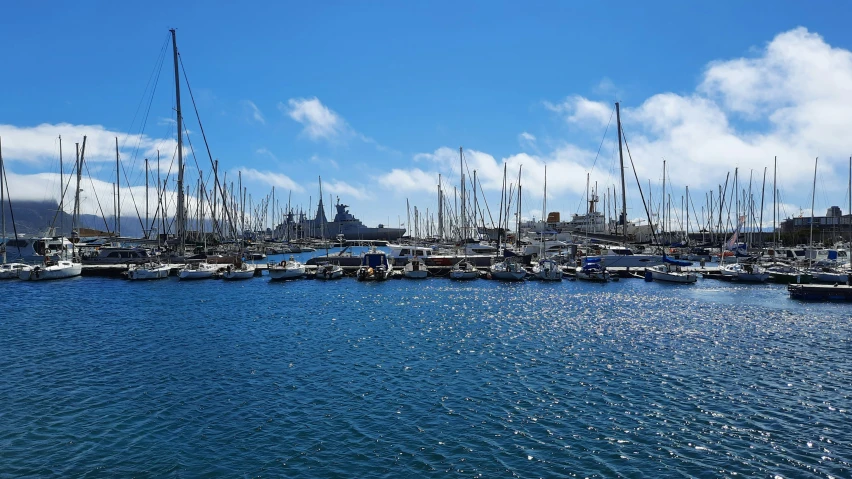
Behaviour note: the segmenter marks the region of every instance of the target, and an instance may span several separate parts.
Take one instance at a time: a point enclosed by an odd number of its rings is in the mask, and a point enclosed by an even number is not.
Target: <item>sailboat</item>
[[[293,255],[291,255],[288,260],[277,263],[270,263],[268,267],[270,278],[270,280],[281,280],[301,278],[305,273],[305,266],[300,262],[296,261]]]
[[[56,252],[55,257],[51,255],[51,250],[44,249],[43,264],[21,269],[17,277],[22,280],[33,281],[63,279],[82,275],[82,265],[76,258],[75,244],[70,243],[70,250],[64,246],[67,239],[61,237],[60,242],[62,249]],[[78,157],[76,161],[77,179],[77,186],[74,209],[75,213],[75,227],[79,229],[80,205],[79,196],[86,142],[86,138],[84,135],[82,149],[78,151]],[[60,190],[60,199],[63,196]]]
[[[532,270],[533,276],[537,279],[547,281],[561,281],[563,277],[563,272],[560,266],[555,260],[545,257],[545,246],[544,236],[542,238],[539,255],[539,261],[533,266]],[[543,226],[542,235],[547,225],[546,217],[547,213],[546,204],[546,164],[544,167],[544,190],[543,207],[542,211],[545,218],[543,218]]]
[[[388,279],[392,272],[392,266],[386,253],[378,250],[373,246],[370,251],[364,253],[361,257],[361,265],[357,271],[356,276],[358,281],[383,281]]]
[[[520,281],[524,280],[527,274],[521,263],[521,258],[509,254],[504,246],[504,259],[491,265],[490,270],[490,274],[493,279],[504,281]],[[518,205],[516,213],[520,221],[520,207],[521,189],[520,184],[522,171],[519,167],[518,184]],[[505,180],[506,170],[504,164],[504,190],[505,188]],[[501,203],[501,214],[503,208]]]
[[[169,277],[171,270],[171,266],[167,264],[155,263],[143,263],[145,264],[131,265],[126,273],[127,278],[131,280],[142,280],[163,279]]]
[[[474,263],[468,260],[468,248],[467,239],[465,234],[466,226],[464,223],[466,220],[466,206],[464,173],[463,158],[463,150],[460,146],[460,171],[462,199],[461,203],[462,213],[462,230],[463,252],[464,256],[462,260],[455,263],[449,274],[449,278],[457,280],[470,280],[479,278],[479,272]],[[474,192],[476,187],[476,171],[474,171]],[[474,228],[477,222],[474,220]],[[474,219],[476,214],[474,211]]]
[[[314,278],[323,280],[338,279],[343,277],[343,270],[339,263],[333,263],[330,261],[324,261],[316,265],[317,267]],[[329,258],[329,243],[325,239],[326,221],[323,220],[319,222],[320,224],[321,238],[326,250],[325,258]],[[322,206],[322,193],[321,176],[319,179],[320,199],[318,209]]]
[[[235,280],[250,279],[254,277],[256,273],[256,265],[243,261],[239,261],[237,264],[231,265],[230,264],[221,270],[221,278],[227,280]]]
[[[411,279],[422,279],[427,278],[428,272],[426,264],[420,256],[413,256],[406,264],[403,269],[403,277]]]
[[[581,280],[599,282],[606,282],[610,280],[611,275],[602,264],[601,257],[585,257],[583,260],[581,265],[576,267],[575,273],[576,279]]]
[[[5,189],[6,178],[5,175],[5,168],[2,155],[2,141],[0,141],[0,216],[2,216],[2,234],[0,246],[2,255],[2,264],[0,264],[0,279],[17,279],[22,269],[29,267],[24,263],[17,262],[7,263],[7,246],[6,227],[5,202],[7,193]],[[11,210],[11,201],[10,203],[10,212]],[[17,233],[15,237],[17,241]]]

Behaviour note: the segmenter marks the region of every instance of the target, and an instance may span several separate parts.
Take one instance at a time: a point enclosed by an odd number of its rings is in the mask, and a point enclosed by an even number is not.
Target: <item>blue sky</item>
[[[75,143],[88,133],[94,179],[111,182],[110,141],[118,134],[131,186],[141,186],[141,157],[176,134],[170,124],[173,83],[170,49],[157,86],[140,152],[135,154],[127,134],[140,135],[140,117],[135,115],[170,28],[177,28],[179,46],[212,152],[231,179],[240,168],[255,199],[268,193],[273,183],[305,208],[316,202],[317,176],[322,175],[326,194],[336,195],[367,223],[404,221],[406,197],[423,210],[436,208],[437,172],[455,184],[458,146],[468,149],[468,161],[480,168],[491,204],[500,200],[495,178],[503,163],[526,166],[524,216],[540,216],[543,164],[548,164],[548,208],[567,216],[577,211],[585,192],[586,172],[603,187],[614,185],[614,130],[611,126],[599,159],[595,160],[614,100],[621,100],[626,131],[642,182],[659,189],[663,157],[669,162],[673,202],[689,184],[697,209],[704,203],[703,192],[716,188],[735,167],[759,177],[777,154],[785,214],[809,213],[813,158],[821,156],[817,213],[834,203],[847,210],[846,167],[852,147],[840,134],[852,113],[850,38],[843,23],[852,8],[847,2],[658,2],[646,5],[633,2],[367,2],[289,3],[149,2],[143,7],[123,2],[89,2],[42,5],[19,3],[4,7],[2,53],[5,75],[0,76],[0,133],[15,195],[22,197],[52,198],[58,169],[55,135],[62,133],[67,161]],[[210,171],[185,86],[182,95],[185,116],[202,170]],[[628,183],[630,218],[644,217],[634,183]],[[122,211],[132,210],[124,194]]]

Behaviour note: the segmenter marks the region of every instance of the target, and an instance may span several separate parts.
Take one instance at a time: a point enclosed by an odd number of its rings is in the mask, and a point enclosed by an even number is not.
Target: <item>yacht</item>
[[[213,278],[215,272],[217,267],[215,265],[204,262],[198,263],[189,263],[185,265],[186,266],[179,271],[179,279],[184,280],[207,279]]]
[[[171,266],[167,264],[151,263],[144,263],[146,264],[131,265],[126,274],[128,279],[133,280],[143,280],[162,279],[167,278],[170,274]]]
[[[661,255],[643,254],[636,254],[629,248],[622,246],[611,246],[604,249],[603,248],[599,254],[593,255],[600,258],[600,263],[603,268],[617,267],[626,268],[644,268],[659,265],[663,263]]]
[[[82,269],[82,264],[66,260],[52,261],[49,257],[45,257],[44,265],[23,268],[19,270],[19,279],[30,281],[49,280],[69,278],[81,275]]]
[[[388,255],[382,251],[372,248],[369,252],[365,252],[361,257],[361,264],[356,274],[358,281],[383,281],[390,277],[392,270],[392,266],[388,259]]]
[[[449,274],[450,279],[463,280],[477,279],[479,276],[479,271],[473,263],[465,259],[455,264]]]
[[[561,281],[563,277],[563,271],[560,265],[553,259],[546,258],[539,261],[532,268],[533,277],[540,280],[549,281]]]
[[[500,262],[493,264],[490,269],[491,276],[495,279],[503,281],[522,281],[526,277],[527,273],[518,260],[517,257],[509,257]]]
[[[288,260],[275,264],[276,263],[270,263],[268,269],[271,280],[280,280],[301,278],[305,273],[305,265],[295,260],[294,256],[291,255]]]

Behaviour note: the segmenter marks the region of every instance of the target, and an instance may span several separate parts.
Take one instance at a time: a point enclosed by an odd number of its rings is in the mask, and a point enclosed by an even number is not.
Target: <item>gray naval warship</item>
[[[320,231],[326,239],[338,238],[340,234],[347,240],[379,240],[394,241],[402,237],[406,230],[402,228],[390,228],[380,224],[376,227],[367,227],[347,210],[349,206],[341,203],[338,197],[336,206],[336,214],[333,221],[327,221],[322,200],[319,203],[315,218],[307,221],[305,227],[312,232],[312,236],[320,237]]]

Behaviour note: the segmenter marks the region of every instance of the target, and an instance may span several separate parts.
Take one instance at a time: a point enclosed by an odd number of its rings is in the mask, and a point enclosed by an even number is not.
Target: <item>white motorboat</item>
[[[184,268],[179,271],[179,279],[184,280],[212,279],[217,269],[217,266],[204,262],[192,263],[186,264]]]
[[[384,252],[376,250],[374,246],[370,251],[363,254],[361,258],[361,264],[356,275],[358,281],[383,281],[389,278],[392,271],[392,267],[387,256]]]
[[[597,257],[587,257],[583,259],[583,265],[576,267],[576,278],[580,280],[600,282],[607,282],[610,278],[610,274],[602,264],[601,258]]]
[[[405,278],[414,279],[422,279],[427,278],[428,272],[426,265],[422,258],[415,256],[410,259],[404,266],[403,274]]]
[[[289,260],[276,263],[270,263],[268,269],[271,280],[297,279],[305,275],[305,265],[295,260],[294,256],[291,255]]]
[[[147,264],[135,265],[131,265],[127,272],[127,278],[131,280],[142,280],[163,279],[168,277],[171,270],[171,266],[167,264],[151,263],[145,263]]]
[[[315,276],[316,279],[324,279],[322,280],[337,279],[343,277],[343,269],[339,264],[335,264],[330,262],[323,262],[318,265]]]
[[[221,271],[221,278],[227,280],[233,280],[250,279],[255,276],[256,271],[256,267],[254,264],[242,263],[238,266],[234,265],[228,265],[223,269]]]
[[[765,282],[769,277],[769,272],[764,268],[758,265],[743,263],[735,263],[733,264],[724,265],[720,267],[720,272],[724,278],[734,281],[745,282]]]
[[[662,259],[660,255],[644,254],[635,254],[631,249],[621,246],[611,246],[599,255],[601,259],[601,266],[604,268],[616,267],[631,268],[642,268],[659,265],[663,263]]]
[[[61,279],[80,276],[82,271],[82,264],[66,260],[60,260],[58,261],[45,261],[44,265],[23,268],[19,272],[18,279],[32,281]]]
[[[697,280],[697,276],[695,273],[683,270],[682,266],[665,262],[664,264],[646,268],[645,273],[646,280],[677,283],[695,283]]]
[[[30,266],[26,264],[22,263],[7,263],[3,264],[0,264],[0,279],[18,279],[20,271],[26,268],[30,268]]]
[[[527,273],[518,260],[514,258],[506,258],[504,261],[496,263],[490,267],[490,272],[493,278],[502,281],[522,281],[526,277]]]
[[[479,276],[479,271],[474,264],[466,260],[464,260],[455,264],[449,274],[449,278],[457,280],[466,280],[477,279]]]
[[[541,260],[533,266],[532,270],[533,276],[537,279],[547,281],[561,281],[563,278],[563,271],[558,263],[552,259],[547,258]]]
[[[823,283],[840,283],[845,284],[850,276],[846,273],[836,268],[824,267],[814,267],[807,270],[806,273],[811,274],[813,279],[813,281]]]

